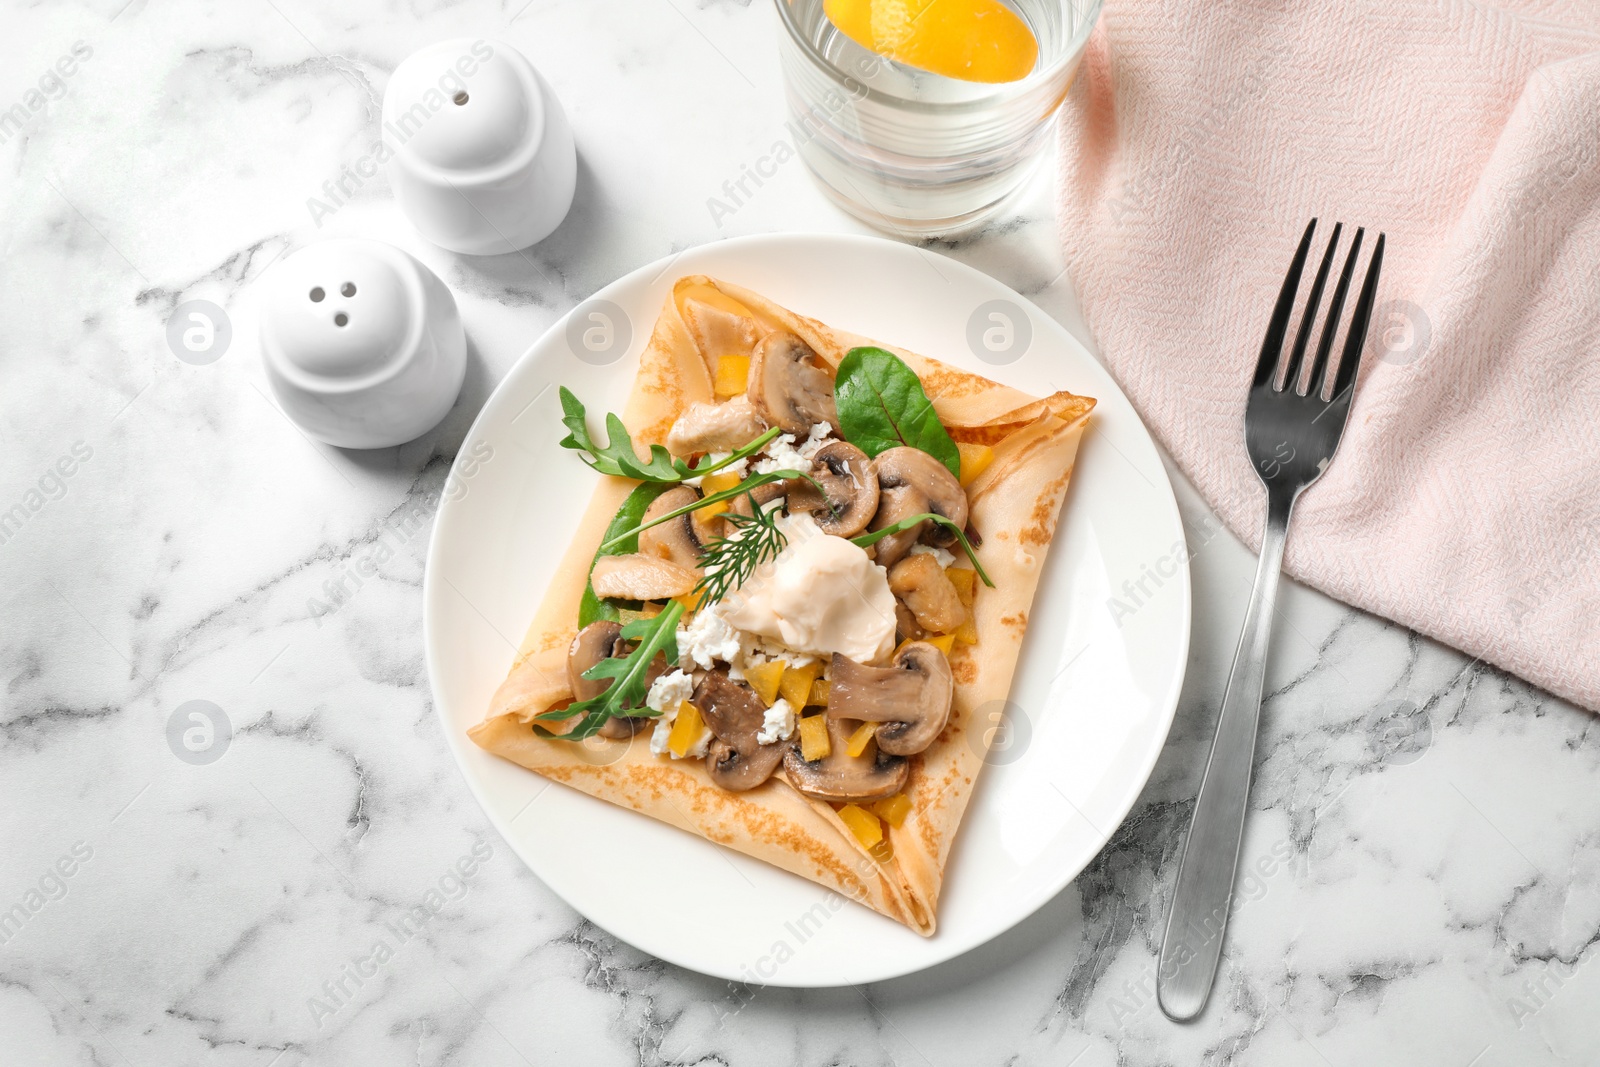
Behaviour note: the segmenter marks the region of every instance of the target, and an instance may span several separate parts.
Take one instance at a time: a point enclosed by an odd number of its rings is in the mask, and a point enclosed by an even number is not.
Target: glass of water
[[[1035,69],[1022,80],[998,84],[963,81],[915,69],[871,52],[837,29],[824,14],[824,0],[775,0],[785,30],[779,41],[795,146],[826,193],[843,209],[875,227],[910,239],[954,234],[973,228],[995,214],[1029,177],[1049,142],[1053,117],[1063,101],[1101,7],[1101,0],[1003,0],[1027,25],[1039,43]]]

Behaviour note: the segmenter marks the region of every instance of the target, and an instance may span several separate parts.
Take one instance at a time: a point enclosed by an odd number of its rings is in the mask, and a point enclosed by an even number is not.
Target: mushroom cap
[[[939,735],[948,721],[953,697],[953,677],[945,654],[929,642],[913,641],[901,647],[887,668],[869,667],[836,653],[831,663],[828,714],[830,718],[881,723],[875,734],[879,750],[891,756],[909,756],[926,750]]]
[[[747,395],[756,412],[769,424],[779,426],[784,432],[804,437],[813,425],[825,422],[837,429],[838,423],[834,394],[835,370],[796,334],[777,330],[761,340],[753,349]]]
[[[880,488],[880,498],[872,529],[881,529],[917,514],[927,512],[940,515],[961,527],[966,527],[968,516],[968,499],[957,478],[937,459],[928,453],[910,446],[897,446],[880,453],[871,464]],[[907,530],[884,537],[877,542],[876,562],[888,568],[899,561],[918,540],[945,548],[956,541],[954,532],[941,525],[925,521]]]
[[[808,483],[798,480],[789,493],[788,508],[790,512],[809,511],[823,533],[847,538],[860,533],[872,519],[879,506],[879,487],[871,461],[861,449],[843,440],[832,440],[814,453],[810,475],[824,489],[821,495]]]
[[[804,761],[798,742],[789,745],[783,759],[785,771],[791,785],[805,796],[831,802],[869,802],[886,798],[902,791],[909,777],[910,763],[906,758],[884,752],[880,745],[873,753],[855,757],[849,756],[847,750],[849,734],[842,721],[829,715],[826,724],[830,742],[830,754],[816,761]]]
[[[729,502],[729,510],[748,518],[754,517],[750,501],[753,496],[757,504],[765,504],[775,499],[786,496],[790,491],[791,481],[784,481],[763,483],[750,490],[732,498]]]
[[[714,783],[731,791],[745,791],[764,783],[782,762],[786,744],[762,745],[756,738],[764,722],[765,706],[748,685],[733,681],[724,669],[716,669],[707,673],[697,686],[692,697],[716,739],[706,753],[706,770]]]
[[[591,623],[579,631],[569,647],[566,666],[569,685],[576,700],[589,700],[601,694],[611,685],[612,679],[588,679],[583,677],[584,672],[617,653],[620,640],[620,623],[608,620],[600,620]]]
[[[703,526],[695,522],[695,513],[691,512],[677,518],[642,531],[639,535],[639,554],[647,556],[668,559],[682,567],[698,570],[706,543],[715,536]],[[646,509],[642,520],[649,522],[677,509],[694,503],[700,495],[692,486],[679,485],[660,494]]]

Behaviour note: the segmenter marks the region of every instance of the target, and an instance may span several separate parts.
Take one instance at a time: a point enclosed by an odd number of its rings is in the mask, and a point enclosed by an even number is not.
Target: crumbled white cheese
[[[717,474],[734,474],[742,479],[748,469],[750,461],[747,456],[723,467]],[[728,458],[732,453],[727,452],[712,453],[698,465],[719,463]],[[704,475],[695,477],[684,479],[683,484],[697,488],[702,486]]]
[[[921,543],[916,543],[911,548],[909,554],[913,555],[928,554],[933,555],[941,569],[949,568],[955,563],[956,558],[951,552],[941,548]]]
[[[765,713],[762,727],[756,736],[759,744],[771,744],[792,738],[796,727],[794,710],[786,699],[780,697]]]
[[[732,664],[737,663],[741,650],[740,634],[722,617],[720,603],[710,605],[696,613],[688,628],[680,628],[677,633],[677,642],[680,653],[680,666],[686,669],[694,667],[710,671],[717,659]]]
[[[674,715],[679,704],[690,699],[694,688],[694,679],[682,670],[675,670],[656,679],[650,688],[646,698],[646,707],[664,713],[671,709]]]
[[[796,446],[796,436],[787,433],[778,435],[763,448],[764,458],[758,459],[754,467],[755,474],[769,473],[780,469],[809,470],[814,454],[821,449],[832,433],[832,426],[825,422],[812,425],[805,441]]]
[[[809,460],[794,448],[795,438],[789,434],[781,434],[768,443],[764,451],[764,456],[755,463],[754,470],[756,474],[765,474],[784,469],[790,469],[802,471],[809,469]]]
[[[652,734],[650,744],[651,752],[657,756],[669,753],[668,744],[672,728],[672,721],[665,713],[658,722]]]
[[[806,441],[800,444],[797,450],[799,454],[809,460],[819,451],[832,435],[833,427],[828,422],[814,424],[811,428]]]

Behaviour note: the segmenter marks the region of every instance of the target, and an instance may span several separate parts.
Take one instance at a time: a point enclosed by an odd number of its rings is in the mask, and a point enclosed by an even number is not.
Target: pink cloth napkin
[[[1060,226],[1069,268],[1105,360],[1164,445],[1233,531],[1258,545],[1265,497],[1243,451],[1242,420],[1249,381],[1273,301],[1307,219],[1317,217],[1324,240],[1335,220],[1389,235],[1378,306],[1344,443],[1326,476],[1299,501],[1289,534],[1286,571],[1335,597],[1438,639],[1582,705],[1600,711],[1600,5],[1573,3],[1174,3],[1170,0],[1109,0],[1061,122]]]

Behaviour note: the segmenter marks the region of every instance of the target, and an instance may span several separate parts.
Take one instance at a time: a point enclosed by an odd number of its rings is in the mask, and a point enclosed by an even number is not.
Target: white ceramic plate
[[[1170,485],[1147,431],[1118,387],[1069,333],[1019,294],[968,266],[911,246],[865,237],[778,235],[717,242],[640,269],[607,287],[536,341],[490,397],[462,447],[433,530],[424,585],[426,655],[436,704],[456,759],[484,810],[530,868],[573,907],[616,936],[672,963],[730,980],[802,987],[863,983],[903,975],[945,961],[996,936],[1035,911],[1082,870],[1125,816],[1154,766],[1174,714],[1187,653],[1191,604],[1184,537]],[[814,884],[640,815],[568,789],[481,751],[466,737],[506,672],[597,477],[561,448],[557,383],[569,386],[594,414],[622,408],[637,361],[674,280],[689,272],[725,278],[830,325],[914,350],[1040,395],[1062,388],[1098,398],[1035,603],[1012,694],[1011,719],[979,781],[950,855],[934,937],[928,939]],[[975,310],[998,299],[1022,310],[1033,338],[1022,356],[1002,366],[977,359],[966,337]],[[609,301],[617,355],[611,363],[578,347],[587,328],[591,347],[607,343],[605,321],[587,317],[597,301]]]

